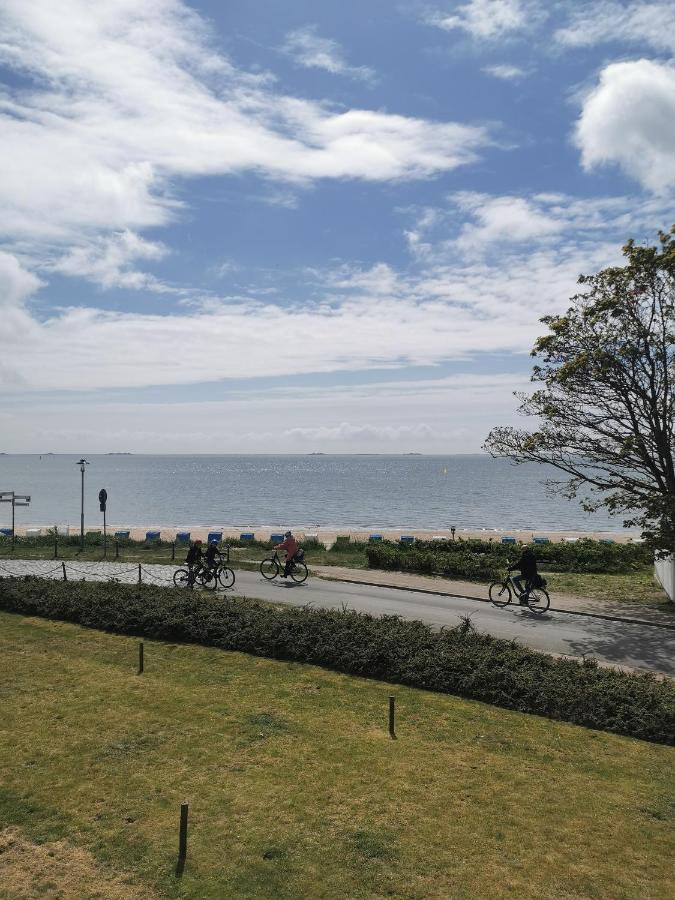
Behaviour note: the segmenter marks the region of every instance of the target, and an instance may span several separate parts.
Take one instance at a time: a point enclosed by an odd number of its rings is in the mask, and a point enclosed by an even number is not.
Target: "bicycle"
[[[235,572],[230,568],[220,563],[214,568],[204,567],[194,570],[183,568],[176,570],[173,577],[174,585],[178,587],[193,588],[196,583],[208,590],[216,591],[219,583],[225,589],[231,588],[235,582]]]
[[[509,571],[502,581],[493,582],[489,587],[489,598],[493,605],[502,609],[511,603],[513,593],[520,600],[525,600],[527,607],[536,614],[542,614],[547,611],[550,605],[550,598],[544,587],[533,587],[528,579],[526,591],[520,593]]]
[[[272,580],[279,575],[283,571],[285,564],[279,557],[276,551],[272,557],[262,561],[260,565],[260,572],[266,580]],[[308,578],[308,570],[306,564],[301,560],[294,559],[291,563],[290,570],[290,576],[296,584],[301,584]]]

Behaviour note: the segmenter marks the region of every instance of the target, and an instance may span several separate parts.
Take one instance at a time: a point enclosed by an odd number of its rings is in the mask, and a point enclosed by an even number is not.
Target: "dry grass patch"
[[[132,877],[117,875],[103,867],[90,852],[65,840],[59,840],[41,844],[28,840],[18,828],[5,828],[0,833],[0,868],[1,874],[0,897],[16,900],[36,900],[48,897],[52,900],[126,900],[132,897],[136,900],[155,900],[159,895],[147,887],[139,885]]]

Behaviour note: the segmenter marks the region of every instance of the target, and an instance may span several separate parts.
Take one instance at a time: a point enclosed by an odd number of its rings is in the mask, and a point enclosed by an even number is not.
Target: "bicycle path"
[[[402,572],[332,566],[310,565],[311,573],[328,580],[422,592],[446,597],[467,598],[483,601],[488,601],[488,586],[484,584],[450,579],[438,576],[428,576]],[[552,611],[560,611],[627,621],[646,622],[656,625],[675,628],[675,609],[671,613],[642,605],[592,599],[550,591]]]

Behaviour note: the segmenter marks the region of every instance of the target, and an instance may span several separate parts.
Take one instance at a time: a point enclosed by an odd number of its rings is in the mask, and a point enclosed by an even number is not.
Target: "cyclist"
[[[204,563],[206,568],[214,573],[223,558],[218,546],[218,544],[215,540],[210,542],[204,555]]]
[[[281,576],[285,578],[289,575],[292,566],[293,560],[299,550],[299,546],[291,531],[290,530],[285,532],[284,541],[274,547],[277,550],[284,550],[286,554],[286,559],[284,571]]]
[[[507,568],[509,572],[519,569],[520,575],[513,578],[513,582],[519,593],[519,599],[520,605],[527,605],[529,592],[532,587],[532,582],[537,574],[537,563],[535,555],[530,547],[525,546],[522,551],[521,556],[517,563]],[[523,587],[523,580],[525,583]]]
[[[188,567],[190,580],[194,583],[195,575],[199,572],[203,565],[203,555],[201,547],[203,541],[199,540],[196,540],[190,543],[185,562]]]

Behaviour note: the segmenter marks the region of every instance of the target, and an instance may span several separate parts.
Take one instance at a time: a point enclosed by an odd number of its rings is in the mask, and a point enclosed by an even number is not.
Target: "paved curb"
[[[363,580],[334,577],[325,574],[311,573],[316,577],[326,580],[368,586],[377,587],[438,596],[472,600],[476,602],[488,603],[492,602],[486,598],[470,597],[466,595],[440,591],[436,591],[431,589],[385,584]],[[566,614],[606,620],[671,630],[675,630],[675,624],[657,622],[608,614],[549,607],[549,611]]]

